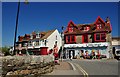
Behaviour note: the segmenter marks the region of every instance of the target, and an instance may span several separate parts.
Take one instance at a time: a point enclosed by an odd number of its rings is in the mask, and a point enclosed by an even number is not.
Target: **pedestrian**
[[[93,49],[92,52],[92,59],[96,59],[95,51]]]
[[[84,58],[83,59],[85,58],[84,52],[85,51],[81,50],[81,54],[80,58]]]
[[[97,53],[96,57],[97,55],[97,59],[101,59],[100,58],[101,55],[99,50],[98,49]]]
[[[71,62],[72,61],[73,55],[71,50],[70,57]]]
[[[90,58],[87,50],[85,52],[85,59],[89,59]]]

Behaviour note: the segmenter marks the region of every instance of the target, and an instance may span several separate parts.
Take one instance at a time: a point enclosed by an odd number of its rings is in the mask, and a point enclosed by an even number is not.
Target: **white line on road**
[[[75,72],[76,69],[75,66],[70,62],[67,63],[71,63],[70,64]]]
[[[88,77],[88,73],[79,65],[75,63],[74,63],[79,69],[79,70],[83,73],[84,77]]]

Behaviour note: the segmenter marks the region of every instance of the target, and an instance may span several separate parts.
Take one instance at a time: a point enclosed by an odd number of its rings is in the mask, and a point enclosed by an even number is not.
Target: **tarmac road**
[[[111,77],[115,77],[113,76],[118,77],[117,74],[118,76],[118,61],[114,59],[110,60],[81,60],[75,59],[71,61],[70,60],[66,60],[66,61],[71,63],[75,65],[75,67],[76,65],[78,69],[79,67],[79,70],[84,74],[82,75],[86,75],[86,77],[91,77],[89,76],[93,77],[91,76],[95,75],[93,76],[97,75],[95,76],[100,76],[104,77],[102,76],[108,77],[106,76]]]

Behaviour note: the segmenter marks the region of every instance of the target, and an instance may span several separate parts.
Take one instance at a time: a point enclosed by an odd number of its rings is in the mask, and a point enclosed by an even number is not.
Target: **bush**
[[[9,50],[10,49],[6,46],[1,48],[0,49],[0,50],[5,56],[10,55]]]

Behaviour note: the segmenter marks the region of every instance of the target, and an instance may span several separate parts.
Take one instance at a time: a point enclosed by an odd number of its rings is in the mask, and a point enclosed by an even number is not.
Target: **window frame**
[[[90,29],[90,27],[89,26],[85,26],[84,29],[84,31],[89,31]]]
[[[82,43],[88,43],[89,42],[88,39],[88,34],[83,34],[82,37]],[[85,40],[85,35],[87,38],[87,42],[83,41]]]
[[[69,35],[65,36],[66,38],[66,43],[76,43],[76,36],[74,35]],[[69,36],[70,40],[68,42],[68,38]],[[74,41],[73,39],[74,37]]]
[[[95,33],[94,36],[94,41],[99,42],[105,42],[106,40],[105,38],[104,40],[103,41],[102,36],[104,34],[104,36],[106,39],[106,33],[100,33]],[[96,37],[97,34],[100,34],[100,40],[97,40]]]
[[[97,24],[97,29],[102,29],[102,24],[100,23],[101,24]]]
[[[69,27],[68,26],[68,31],[71,32],[75,31],[74,30],[73,26]]]

